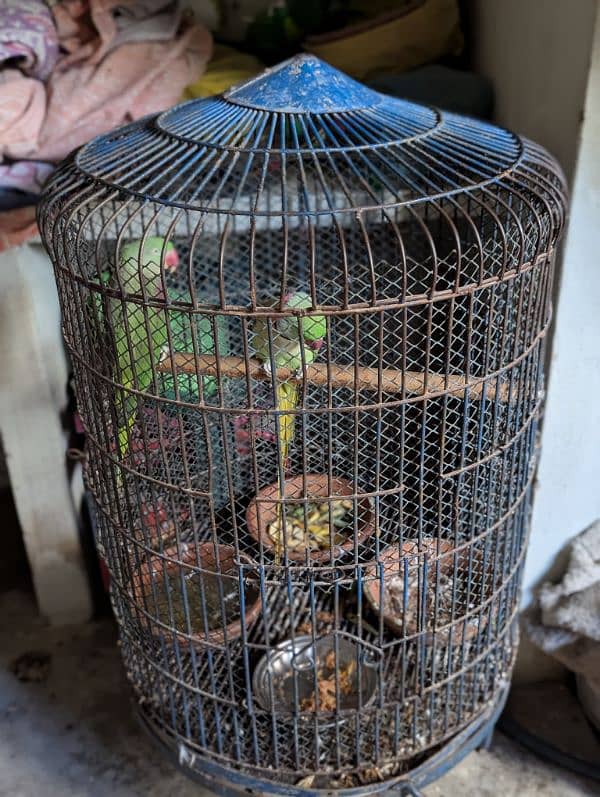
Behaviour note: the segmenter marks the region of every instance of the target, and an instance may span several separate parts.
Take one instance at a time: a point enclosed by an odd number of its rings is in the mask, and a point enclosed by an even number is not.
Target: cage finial
[[[281,63],[246,82],[234,87],[225,94],[226,100],[242,105],[273,112],[296,113],[331,113],[363,109],[379,104],[383,96],[356,81],[313,55],[301,54]]]

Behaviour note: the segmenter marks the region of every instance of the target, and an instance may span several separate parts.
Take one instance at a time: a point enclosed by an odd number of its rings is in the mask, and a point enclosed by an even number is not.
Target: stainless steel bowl
[[[313,695],[315,683],[315,665],[318,670],[328,653],[337,646],[337,665],[341,670],[353,662],[357,665],[354,672],[354,688],[349,695],[340,695],[338,707],[340,713],[363,708],[375,699],[377,687],[377,658],[375,649],[371,646],[357,642],[345,636],[332,634],[318,638],[314,643],[312,637],[305,635],[286,640],[278,645],[260,660],[253,677],[253,690],[256,701],[264,710],[292,717],[302,701]],[[305,712],[299,719],[310,720],[312,712]],[[319,715],[334,716],[334,712],[320,712]]]

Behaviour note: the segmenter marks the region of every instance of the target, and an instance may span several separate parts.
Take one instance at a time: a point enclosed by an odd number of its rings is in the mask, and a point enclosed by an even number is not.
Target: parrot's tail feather
[[[280,455],[281,472],[285,473],[287,466],[287,461],[290,444],[294,435],[295,417],[293,413],[279,415],[277,421]],[[298,397],[298,387],[293,381],[278,383],[276,391],[276,408],[279,410],[292,410],[297,407]],[[284,548],[280,547],[281,543],[275,545],[275,562],[278,566]],[[282,505],[279,503],[279,517],[281,522]],[[280,490],[283,497],[283,484]]]
[[[289,447],[294,435],[295,418],[294,414],[282,414],[278,416],[278,428],[281,459],[284,470],[285,470]],[[293,382],[281,382],[277,387],[277,392],[276,397],[278,410],[291,410],[296,408],[298,399],[298,386]]]
[[[122,459],[128,454],[130,437],[137,417],[137,402],[130,397],[124,404],[124,423],[119,426],[118,433],[119,451]]]

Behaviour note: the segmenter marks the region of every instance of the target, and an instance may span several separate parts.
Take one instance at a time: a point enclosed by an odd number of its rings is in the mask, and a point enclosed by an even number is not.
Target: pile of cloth
[[[559,583],[546,582],[538,589],[536,604],[526,618],[526,627],[532,641],[542,650],[559,661],[575,674],[579,698],[584,710],[593,724],[600,732],[600,518],[570,542],[566,569]]]
[[[36,235],[35,204],[43,184],[58,162],[86,141],[117,126],[171,106],[182,99],[185,89],[200,79],[212,54],[213,43],[210,31],[184,12],[178,0],[63,0],[48,4],[40,0],[0,0],[0,251]]]

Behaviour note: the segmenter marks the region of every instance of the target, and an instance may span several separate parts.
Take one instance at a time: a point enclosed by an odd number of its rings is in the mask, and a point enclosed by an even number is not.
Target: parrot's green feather
[[[150,298],[155,298],[162,286],[161,268],[160,264],[163,253],[174,249],[173,244],[158,237],[150,237],[142,245],[140,240],[122,246],[114,282],[123,291],[125,301],[114,298],[108,300],[109,326],[112,330],[116,353],[116,369],[115,380],[124,388],[117,400],[119,419],[118,437],[120,454],[124,458],[129,448],[129,437],[137,415],[138,403],[136,396],[128,391],[135,390],[145,392],[153,385],[155,369],[168,339],[165,313],[157,307],[145,307],[135,302],[127,301],[127,294],[145,294]]]
[[[109,303],[110,319],[114,337],[117,357],[117,381],[126,390],[136,389],[143,392],[152,386],[155,367],[168,340],[166,325],[162,311],[156,308],[146,308],[146,315],[141,305],[127,302],[124,310],[119,300],[113,299]],[[118,402],[121,417],[119,429],[120,452],[123,457],[128,451],[128,435],[134,423],[138,405],[136,397],[127,392]]]
[[[105,313],[107,299],[103,292],[96,290],[92,290],[88,299],[87,314],[93,333],[97,333],[98,346],[102,346],[100,341],[104,338],[105,329],[106,311]],[[103,287],[109,284],[110,278],[110,274],[106,269],[100,273],[100,282]]]
[[[311,342],[321,340],[325,337],[327,329],[325,316],[321,315],[317,315],[313,316],[306,316],[302,318],[301,323],[303,337],[306,341]]]
[[[120,426],[118,431],[119,443],[119,449],[121,456],[125,456],[128,450],[129,444],[129,437],[136,419],[136,412],[137,406],[133,406],[126,417],[126,422],[125,426]]]
[[[215,316],[216,342],[211,318],[206,315],[189,313],[182,310],[170,310],[170,321],[171,341],[173,351],[189,352],[194,350],[194,338],[192,334],[192,324],[195,324],[195,342],[199,354],[214,354],[218,351],[219,356],[224,356],[228,353],[229,343],[227,320],[224,316]],[[179,373],[177,377],[177,385],[180,399],[189,402],[198,402],[200,398],[200,391],[197,377],[193,374]],[[163,374],[161,378],[161,393],[168,398],[175,399],[176,395],[174,377],[170,374]],[[202,389],[204,401],[215,395],[217,388],[217,379],[213,376],[203,376],[202,381]],[[181,298],[178,294],[169,292],[170,299],[176,299]]]

